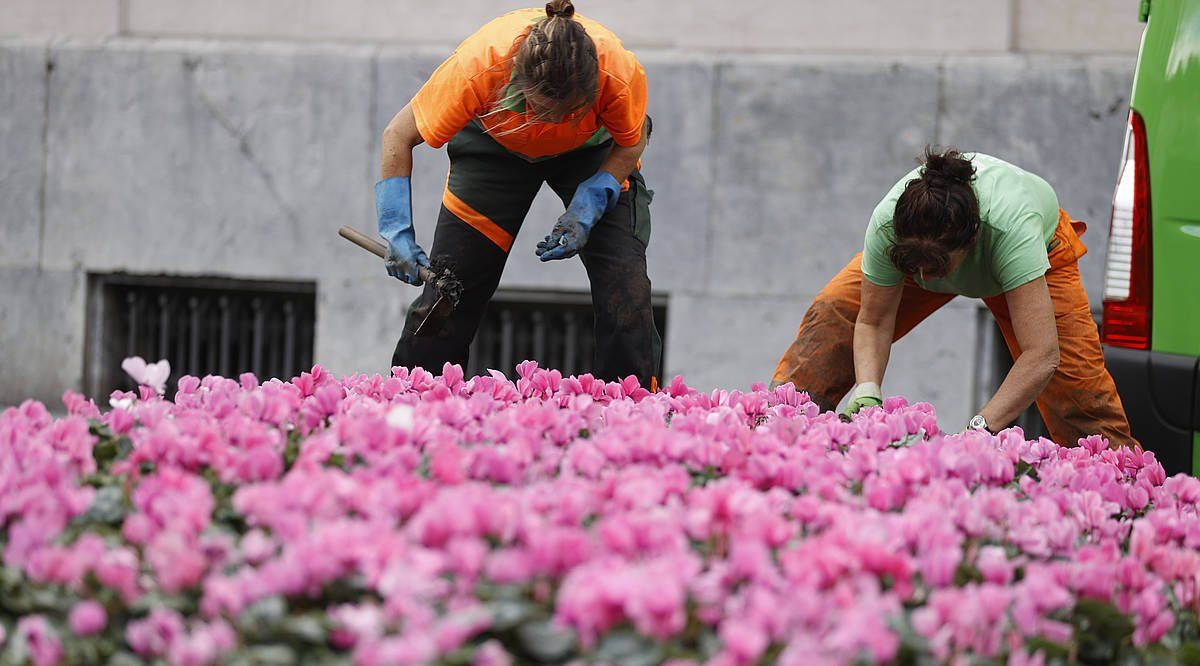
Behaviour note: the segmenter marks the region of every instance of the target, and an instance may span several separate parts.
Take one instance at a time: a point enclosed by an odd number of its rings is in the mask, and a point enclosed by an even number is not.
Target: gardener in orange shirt
[[[1078,261],[1086,251],[1078,235],[1085,227],[1060,210],[1056,193],[1044,179],[989,155],[927,152],[924,165],[904,176],[876,208],[867,230],[864,248],[818,295],[802,321],[796,339],[776,367],[774,384],[791,382],[826,410],[835,408],[847,391],[855,384],[845,415],[883,402],[880,388],[892,343],[957,295],[981,298],[993,313],[1016,362],[994,396],[981,408],[968,427],[996,431],[1008,425],[1035,400],[1055,442],[1072,446],[1080,437],[1100,433],[1114,445],[1136,445],[1112,379],[1105,367],[1099,337],[1079,274]]]
[[[469,346],[498,283],[510,249],[537,192],[545,181],[562,200],[567,209],[536,249],[542,262],[581,256],[591,284],[596,336],[595,375],[610,380],[634,375],[650,388],[661,351],[661,340],[653,319],[645,253],[650,233],[649,203],[651,195],[637,167],[650,133],[646,75],[637,58],[603,25],[576,14],[571,0],[553,0],[545,8],[514,11],[488,23],[460,45],[389,124],[383,135],[381,179],[375,187],[380,234],[388,241],[388,274],[411,284],[421,285],[418,268],[430,262],[414,236],[411,208],[412,149],[423,142],[435,148],[447,145],[451,166],[430,253],[448,262],[465,289],[459,306],[440,333],[416,335],[415,330],[437,298],[429,284],[412,306],[393,357],[393,365],[439,368],[447,361],[466,365]]]

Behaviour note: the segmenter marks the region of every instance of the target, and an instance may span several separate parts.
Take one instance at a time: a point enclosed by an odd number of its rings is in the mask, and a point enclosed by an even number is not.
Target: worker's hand
[[[387,241],[388,249],[384,260],[389,275],[415,286],[422,285],[419,268],[430,264],[423,249],[417,244],[412,223],[411,200],[411,182],[409,177],[395,177],[376,182],[375,189],[379,233]]]
[[[840,418],[845,421],[849,421],[851,417],[865,407],[882,405],[882,394],[879,385],[873,382],[865,382],[856,386],[848,403],[839,414]]]
[[[559,219],[547,237],[537,245],[536,253],[542,262],[572,257],[577,254],[585,245],[592,229],[599,219],[616,204],[622,187],[614,176],[606,171],[601,171],[579,185],[571,202],[566,211]]]

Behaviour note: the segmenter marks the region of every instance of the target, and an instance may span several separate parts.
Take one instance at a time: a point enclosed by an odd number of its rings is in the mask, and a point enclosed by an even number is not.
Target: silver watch
[[[991,432],[985,419],[981,414],[977,414],[970,419],[968,426],[971,429]]]

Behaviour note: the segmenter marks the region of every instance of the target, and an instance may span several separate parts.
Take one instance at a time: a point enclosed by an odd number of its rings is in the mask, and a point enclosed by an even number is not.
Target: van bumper
[[[1134,435],[1146,450],[1153,451],[1169,475],[1181,472],[1194,473],[1194,450],[1200,428],[1200,358],[1189,356],[1105,346],[1104,351],[1107,368],[1114,379]]]

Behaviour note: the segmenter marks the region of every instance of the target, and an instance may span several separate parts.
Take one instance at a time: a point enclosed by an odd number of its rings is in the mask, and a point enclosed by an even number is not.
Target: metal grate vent
[[[507,290],[498,292],[490,303],[471,348],[468,376],[474,376],[492,369],[500,370],[515,379],[515,365],[524,360],[536,360],[541,367],[558,369],[566,376],[592,372],[594,345],[594,318],[590,294],[582,292],[530,291]],[[667,300],[665,296],[655,296],[653,302],[654,320],[661,336],[666,340]],[[661,362],[656,374],[662,378]]]
[[[85,382],[90,395],[105,396],[114,389],[132,389],[132,383],[119,366],[125,357],[136,355],[152,361],[165,358],[170,362],[172,379],[188,374],[202,377],[211,373],[231,377],[250,371],[262,379],[276,377],[287,379],[312,366],[315,319],[315,283],[272,282],[224,279],[95,274],[89,275],[88,330]]]

